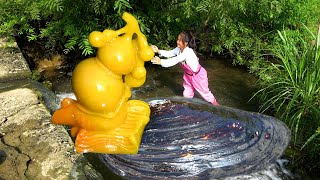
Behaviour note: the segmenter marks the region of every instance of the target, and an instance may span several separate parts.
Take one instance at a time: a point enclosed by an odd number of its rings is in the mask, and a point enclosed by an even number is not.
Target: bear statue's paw
[[[70,98],[64,98],[61,103],[61,108],[63,108],[61,109],[66,108],[76,103],[76,101]]]
[[[81,129],[78,134],[76,140],[75,145],[76,143],[76,151],[79,153],[85,153],[90,152],[110,154],[135,154],[139,151],[138,150],[140,143],[140,138],[142,137],[138,137],[135,135],[120,135],[119,133],[113,132],[94,131],[90,131],[83,129]]]
[[[72,99],[69,98],[65,98],[61,103],[61,107],[59,110],[55,111],[52,117],[52,123],[57,124],[73,126],[77,126],[77,124],[75,112],[77,112],[76,101]]]
[[[115,132],[119,134],[128,136],[133,135],[137,135],[141,136],[143,132],[144,128],[149,121],[150,111],[149,105],[146,103],[142,101],[135,100],[131,100],[129,101],[128,102],[128,109],[126,118],[122,124],[117,128],[116,127]],[[140,138],[139,141],[140,143]]]
[[[136,100],[129,100],[128,103],[128,116],[127,121],[139,121],[135,123],[142,123],[140,124],[144,126],[149,122],[150,112],[150,108],[148,104],[148,103],[142,101]]]

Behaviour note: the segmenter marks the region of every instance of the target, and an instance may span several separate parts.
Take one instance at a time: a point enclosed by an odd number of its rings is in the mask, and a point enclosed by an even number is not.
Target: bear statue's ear
[[[109,42],[113,40],[114,38],[118,37],[117,31],[112,30],[108,29],[106,29],[103,31],[103,35],[106,37],[106,41]]]
[[[117,31],[107,29],[102,32],[98,31],[94,31],[89,34],[89,41],[91,45],[98,48],[103,46],[107,44],[107,43],[111,41],[116,37],[118,37],[117,32]]]
[[[107,38],[102,32],[96,31],[94,31],[90,33],[88,38],[90,43],[93,47],[97,47],[98,48],[104,46],[107,42]]]

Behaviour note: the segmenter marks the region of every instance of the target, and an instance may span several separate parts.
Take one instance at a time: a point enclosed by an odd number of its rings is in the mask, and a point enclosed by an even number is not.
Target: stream
[[[209,87],[216,98],[220,105],[247,111],[254,112],[258,112],[258,104],[254,101],[249,101],[255,91],[256,77],[248,73],[244,67],[238,67],[232,66],[231,60],[212,58],[205,59],[201,59],[200,63],[208,71]],[[161,66],[153,65],[149,62],[145,64],[147,71],[147,79],[144,85],[138,88],[132,89],[132,99],[146,99],[167,98],[175,96],[182,96],[183,89],[182,82],[183,70],[177,65],[170,68],[162,68]],[[275,164],[271,164],[267,169],[250,174],[224,178],[224,180],[239,179],[261,180],[274,179],[294,179],[298,177],[297,175],[293,175],[287,167],[289,161],[286,159],[278,159]],[[68,97],[74,98],[71,86],[71,72],[64,72],[62,68],[58,71],[46,72],[42,73],[47,77],[45,78],[52,82],[52,91],[61,99]],[[88,159],[106,179],[122,179],[107,169],[101,163],[99,157],[90,153],[85,155]],[[195,98],[203,99],[199,94],[195,93]]]

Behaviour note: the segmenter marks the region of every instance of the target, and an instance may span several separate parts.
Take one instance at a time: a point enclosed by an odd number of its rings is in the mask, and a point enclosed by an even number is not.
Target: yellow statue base
[[[77,101],[66,97],[61,103],[62,107],[54,113],[52,120],[53,124],[63,124],[71,126],[71,135],[76,138],[75,144],[77,153],[85,152],[92,152],[114,154],[136,154],[138,150],[145,125],[148,123],[150,114],[150,109],[147,103],[139,100],[129,100],[126,104],[125,103],[119,111],[119,115],[125,114],[126,116],[122,124],[114,129],[109,129],[108,124],[113,121],[123,118],[118,116],[112,119],[105,118],[105,117],[87,113],[82,110],[77,103]]]

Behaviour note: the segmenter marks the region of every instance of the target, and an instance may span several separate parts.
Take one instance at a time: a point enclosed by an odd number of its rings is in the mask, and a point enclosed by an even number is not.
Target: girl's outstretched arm
[[[180,53],[180,49],[177,47],[171,50],[159,50],[159,52],[158,52],[160,56],[168,58],[176,56]]]
[[[152,64],[161,65],[161,59],[159,57],[155,56],[155,57],[151,59]]]
[[[182,62],[187,59],[186,58],[184,54],[178,54],[180,55],[167,59],[160,59],[160,58],[156,56],[150,61],[154,64],[161,65],[163,67],[171,67],[179,63],[180,62]]]
[[[160,56],[168,58],[171,57],[177,56],[179,54],[180,50],[178,47],[175,48],[171,50],[162,50],[158,49],[158,47],[154,45],[149,46],[151,47],[154,52],[159,54]]]
[[[153,45],[150,46],[155,53],[159,53],[159,50],[157,46]]]

